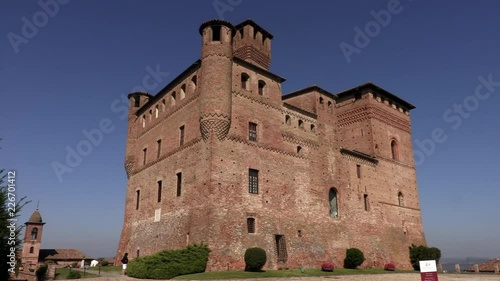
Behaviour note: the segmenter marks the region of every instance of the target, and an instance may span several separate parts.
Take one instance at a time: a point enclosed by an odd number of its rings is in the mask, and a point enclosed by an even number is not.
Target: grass
[[[70,272],[68,268],[58,268],[57,270],[56,268],[55,279],[56,280],[66,280],[69,273]],[[80,272],[81,278],[91,278],[98,277],[97,275],[86,272],[86,273],[84,277],[83,272]],[[75,271],[74,269],[71,271]]]
[[[115,266],[109,265],[107,266],[101,266],[101,272],[114,273],[121,273],[122,269],[122,267],[120,266]],[[90,270],[98,272],[99,271],[99,267],[88,267],[87,270]]]
[[[218,279],[248,278],[280,277],[296,277],[319,276],[342,275],[369,274],[381,274],[404,273],[415,273],[415,271],[409,270],[402,270],[388,271],[381,269],[351,269],[337,268],[332,272],[326,272],[319,269],[304,269],[304,274],[299,269],[283,270],[270,270],[259,272],[233,271],[206,272],[202,273],[178,276],[172,279],[186,279],[195,280]]]

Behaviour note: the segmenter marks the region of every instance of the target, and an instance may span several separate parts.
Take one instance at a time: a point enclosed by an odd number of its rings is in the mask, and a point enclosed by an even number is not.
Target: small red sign
[[[438,277],[437,272],[422,272],[421,275],[421,281],[438,281]]]

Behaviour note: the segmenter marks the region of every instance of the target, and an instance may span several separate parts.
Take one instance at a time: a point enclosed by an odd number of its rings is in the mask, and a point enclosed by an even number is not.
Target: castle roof
[[[33,213],[29,219],[27,223],[43,223],[42,220],[42,218],[37,208]]]
[[[218,19],[212,19],[201,24],[199,30],[200,34],[203,34],[203,29],[210,25],[222,25],[226,26],[232,30],[232,35],[234,36],[236,30],[235,28],[230,22]]]
[[[39,260],[43,261],[46,260],[78,260],[87,259],[91,258],[91,257],[84,253],[76,249],[41,249],[39,253]]]
[[[248,19],[235,26],[236,30],[238,30],[243,27],[247,25],[249,25],[253,27],[255,32],[260,32],[266,37],[270,39],[273,39],[273,35],[260,26],[250,19]]]
[[[283,96],[283,100],[300,95],[314,91],[316,91],[328,96],[339,102],[349,99],[356,93],[363,93],[369,91],[371,91],[395,102],[406,108],[408,110],[414,109],[416,107],[411,104],[371,82],[367,82],[358,86],[345,90],[336,94],[332,94],[332,93],[321,88],[315,85],[304,88],[287,94]]]

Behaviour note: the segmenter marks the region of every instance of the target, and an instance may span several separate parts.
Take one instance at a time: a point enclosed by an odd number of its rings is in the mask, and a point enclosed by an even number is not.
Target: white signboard
[[[437,268],[436,261],[434,260],[427,260],[423,261],[419,261],[420,268],[420,272],[422,273],[429,272],[437,272]]]

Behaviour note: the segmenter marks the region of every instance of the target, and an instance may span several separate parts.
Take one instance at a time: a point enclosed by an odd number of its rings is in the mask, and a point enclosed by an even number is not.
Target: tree
[[[21,209],[30,201],[26,201],[26,197],[19,199],[16,198],[16,183],[15,172],[12,171],[6,172],[5,169],[0,169],[0,251],[0,280],[8,280],[11,273],[17,273],[18,264],[17,263],[19,258],[17,251],[21,245],[20,234],[24,225],[18,222],[17,222]]]
[[[428,247],[423,245],[417,246],[413,244],[409,247],[410,256],[410,260],[414,269],[415,270],[419,271],[420,269],[419,261],[426,260],[435,260],[437,264],[438,263],[441,256],[441,250],[435,247]]]

